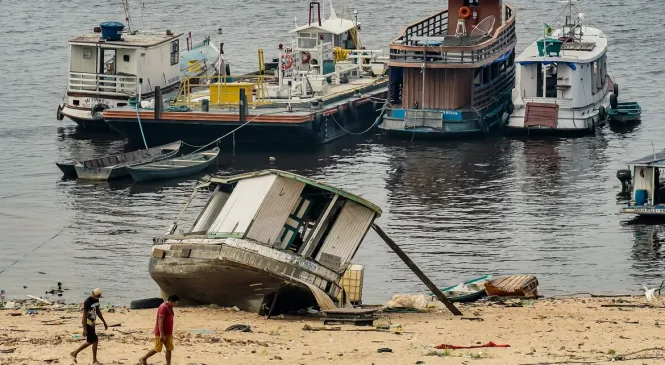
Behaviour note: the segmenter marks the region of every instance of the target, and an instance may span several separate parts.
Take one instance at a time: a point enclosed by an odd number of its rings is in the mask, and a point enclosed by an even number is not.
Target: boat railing
[[[447,10],[438,13],[422,21],[412,24],[405,29],[400,37],[394,40],[390,46],[390,65],[401,67],[421,67],[423,63],[437,67],[456,67],[460,65],[468,65],[481,66],[491,62],[505,53],[508,49],[516,44],[515,13],[509,5],[505,5],[504,22],[484,41],[485,37],[475,38],[468,36],[448,36],[448,14]],[[434,43],[426,40],[435,36],[438,41]]]
[[[490,104],[502,95],[497,95],[497,90],[506,90],[507,93],[510,93],[515,80],[514,64],[505,71],[500,74],[500,76],[491,82],[474,89],[473,98],[473,108],[482,108]]]
[[[69,76],[68,91],[81,92],[89,92],[115,94],[128,94],[133,95],[137,93],[138,89],[138,77],[130,75],[114,75],[74,72],[70,72]]]

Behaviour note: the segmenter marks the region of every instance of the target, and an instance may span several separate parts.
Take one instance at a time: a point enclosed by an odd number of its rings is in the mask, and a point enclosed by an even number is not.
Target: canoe
[[[634,121],[640,119],[641,113],[641,108],[639,104],[635,102],[631,102],[627,103],[618,103],[616,108],[611,108],[607,110],[608,117],[611,121],[624,123]]]
[[[538,281],[536,277],[532,275],[514,275],[512,276],[506,276],[495,279],[486,283],[485,286],[486,291],[489,296],[506,296],[529,297],[537,297],[538,295],[537,291]]]
[[[219,153],[219,148],[214,148],[207,151],[167,159],[151,163],[128,167],[129,174],[135,182],[139,182],[168,179],[188,176],[194,174],[201,172],[212,166],[216,163]]]
[[[77,162],[75,166],[76,173],[79,179],[86,180],[91,180],[106,181],[121,178],[129,175],[128,167],[158,161],[174,157],[180,150],[182,143],[180,140],[172,143],[147,149],[139,150],[116,155],[111,155],[95,159],[85,161]]]
[[[440,289],[447,298],[452,302],[456,302],[465,303],[477,301],[486,295],[485,283],[493,279],[491,274],[470,280],[458,285]]]

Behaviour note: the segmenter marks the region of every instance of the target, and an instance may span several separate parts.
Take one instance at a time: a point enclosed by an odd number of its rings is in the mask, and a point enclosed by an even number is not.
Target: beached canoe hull
[[[474,302],[486,296],[487,295],[486,291],[484,287],[480,290],[466,294],[462,294],[460,295],[452,291],[457,286],[453,286],[449,287],[440,289],[446,296],[451,302],[455,302],[464,303]],[[466,286],[478,283],[484,283],[492,280],[492,275],[488,275],[464,282]]]

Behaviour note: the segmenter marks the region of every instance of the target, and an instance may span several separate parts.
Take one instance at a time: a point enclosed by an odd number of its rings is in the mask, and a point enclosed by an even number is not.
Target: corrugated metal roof
[[[246,237],[266,244],[271,245],[278,239],[284,227],[284,223],[293,209],[300,199],[300,195],[305,185],[302,181],[278,177],[265,197],[249,230]]]
[[[329,185],[325,183],[313,180],[306,177],[289,172],[278,170],[271,169],[231,176],[204,177],[198,187],[214,184],[232,184],[245,179],[269,175],[275,175],[291,179],[300,181],[308,185],[312,186],[331,192],[338,194],[343,197],[366,207],[374,211],[379,217],[382,213],[382,209],[370,202],[358,196],[341,189]]]
[[[344,205],[336,221],[330,231],[320,251],[317,256],[316,260],[331,269],[338,270],[346,265],[353,257],[374,218],[374,212],[369,211],[360,205],[348,200]],[[339,260],[338,264],[330,266],[333,257]],[[326,259],[325,254],[330,256]]]

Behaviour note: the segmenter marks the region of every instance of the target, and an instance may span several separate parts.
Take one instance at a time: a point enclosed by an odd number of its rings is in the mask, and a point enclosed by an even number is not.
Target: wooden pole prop
[[[372,227],[377,233],[386,243],[404,262],[440,301],[455,315],[459,316],[463,315],[461,311],[453,305],[440,290],[411,260],[403,250],[376,224],[372,224]]]

